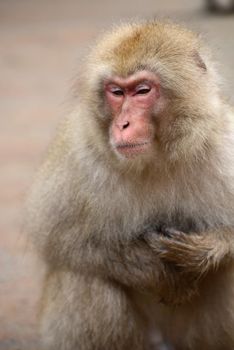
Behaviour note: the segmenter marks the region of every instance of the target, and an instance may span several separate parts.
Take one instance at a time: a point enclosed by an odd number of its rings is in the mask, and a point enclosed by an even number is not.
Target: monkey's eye
[[[117,87],[112,87],[110,91],[111,91],[111,93],[117,96],[123,96],[124,94],[123,90]]]
[[[139,86],[138,86],[136,90],[136,94],[140,94],[141,95],[149,93],[151,89],[148,85],[141,85]]]

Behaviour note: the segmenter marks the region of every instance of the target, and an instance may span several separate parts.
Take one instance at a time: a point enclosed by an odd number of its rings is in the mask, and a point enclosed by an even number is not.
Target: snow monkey
[[[77,96],[72,113],[63,121],[35,180],[28,202],[27,226],[47,270],[41,304],[41,328],[44,349],[53,350],[151,350],[155,328],[160,330],[163,338],[177,350],[234,350],[234,114],[221,97],[218,78],[208,51],[197,35],[179,25],[166,22],[151,21],[124,24],[105,34],[87,56],[76,84]]]

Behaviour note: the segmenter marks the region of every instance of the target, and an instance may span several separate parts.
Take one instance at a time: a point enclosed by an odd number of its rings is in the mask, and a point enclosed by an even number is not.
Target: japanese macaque
[[[47,268],[41,305],[41,325],[44,348],[52,350],[135,350],[160,349],[160,345],[153,344],[154,330],[159,329],[165,341],[178,350],[234,350],[234,114],[220,96],[218,78],[207,50],[195,34],[175,24],[153,21],[125,24],[105,35],[87,57],[76,85],[77,93],[74,110],[60,125],[58,133],[36,178],[28,204],[27,226],[33,237],[35,245]]]

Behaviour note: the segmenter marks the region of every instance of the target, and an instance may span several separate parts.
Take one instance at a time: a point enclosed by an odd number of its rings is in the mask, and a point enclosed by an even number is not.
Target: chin
[[[117,157],[119,161],[119,165],[124,169],[128,171],[132,171],[136,174],[137,172],[139,175],[148,167],[152,168],[152,160],[155,156],[155,152],[153,152],[151,145],[147,145],[147,147],[141,148],[138,149],[134,148],[127,150],[125,150],[121,149],[121,153],[115,146],[114,151],[114,152]]]

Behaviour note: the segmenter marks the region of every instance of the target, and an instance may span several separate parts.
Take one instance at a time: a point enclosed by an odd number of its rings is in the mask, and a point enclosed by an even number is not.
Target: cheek
[[[131,132],[135,134],[136,136],[140,137],[144,137],[149,138],[151,135],[153,128],[152,122],[147,118],[148,119],[143,119],[143,118],[139,120],[138,120],[133,123],[131,128],[129,128],[129,132],[131,129]]]

